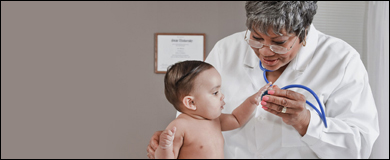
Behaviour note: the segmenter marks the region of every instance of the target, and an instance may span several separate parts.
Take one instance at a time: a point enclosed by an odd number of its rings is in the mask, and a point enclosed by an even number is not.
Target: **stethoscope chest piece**
[[[259,100],[262,100],[263,96],[268,95],[269,95],[268,92],[268,90],[267,90],[261,95],[261,99]]]

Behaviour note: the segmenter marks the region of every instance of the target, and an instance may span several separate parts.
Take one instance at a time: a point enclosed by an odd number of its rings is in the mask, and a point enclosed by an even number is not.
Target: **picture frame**
[[[192,60],[198,60],[205,61],[205,33],[155,33],[155,73],[161,73],[165,74],[169,66],[181,61]]]

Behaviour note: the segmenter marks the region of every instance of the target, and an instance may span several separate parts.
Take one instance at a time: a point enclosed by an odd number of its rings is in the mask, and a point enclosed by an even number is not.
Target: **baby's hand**
[[[167,129],[162,132],[160,136],[159,145],[160,148],[165,149],[169,147],[173,144],[174,136],[176,131],[176,127],[173,127],[173,128],[169,130]]]
[[[250,97],[249,98],[251,103],[254,104],[259,105],[259,104],[261,101],[261,96],[265,91],[269,89],[272,83],[273,82],[270,82],[264,86],[263,87],[259,89],[259,91],[255,93],[255,94]]]

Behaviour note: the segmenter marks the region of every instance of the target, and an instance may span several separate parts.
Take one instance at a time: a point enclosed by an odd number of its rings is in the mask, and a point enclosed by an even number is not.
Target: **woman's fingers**
[[[301,94],[293,91],[289,90],[280,89],[277,85],[274,85],[272,91],[268,92],[270,95],[281,97],[285,97],[292,100],[305,101],[305,99],[304,95]]]
[[[162,132],[163,131],[156,131],[153,135],[147,147],[147,154],[148,158],[153,159],[154,159],[155,150],[156,150],[159,144],[159,138]]]
[[[151,147],[154,149],[152,150],[156,150],[159,144],[159,138],[161,134],[163,131],[157,131],[157,133],[156,131],[152,137],[151,142],[150,140]]]
[[[154,151],[150,145],[148,145],[147,150],[147,155],[149,159],[154,159],[155,149]]]

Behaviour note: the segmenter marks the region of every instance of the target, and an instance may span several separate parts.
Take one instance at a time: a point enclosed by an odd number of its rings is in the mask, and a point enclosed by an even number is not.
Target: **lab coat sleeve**
[[[344,75],[340,83],[330,95],[328,99],[325,103],[325,109],[328,128],[325,128],[322,121],[316,113],[311,111],[311,119],[306,134],[302,137],[302,141],[306,142],[312,150],[320,158],[369,158],[373,145],[379,134],[378,114],[368,80],[368,75],[366,70],[358,55],[355,54],[349,61],[344,70],[339,73]]]

